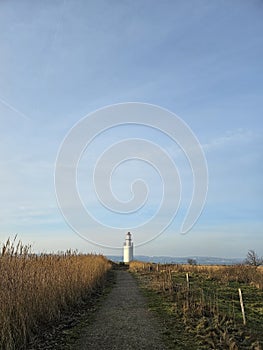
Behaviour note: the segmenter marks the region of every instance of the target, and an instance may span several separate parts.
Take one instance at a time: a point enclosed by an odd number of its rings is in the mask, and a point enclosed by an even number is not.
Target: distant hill
[[[231,258],[209,257],[192,256],[186,257],[180,257],[158,256],[150,256],[139,255],[135,256],[134,260],[136,260],[155,263],[163,263],[161,264],[169,263],[182,264],[186,264],[188,263],[188,259],[194,259],[198,265],[232,265],[236,264],[243,263],[244,259],[242,258]],[[107,258],[113,261],[118,262],[122,261],[122,256],[107,256]]]

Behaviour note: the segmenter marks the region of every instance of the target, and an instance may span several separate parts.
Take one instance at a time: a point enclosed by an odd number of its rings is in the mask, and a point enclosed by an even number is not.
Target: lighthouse
[[[123,254],[123,261],[124,263],[128,263],[133,260],[133,243],[131,238],[131,234],[129,231],[126,236],[125,243],[124,241]]]

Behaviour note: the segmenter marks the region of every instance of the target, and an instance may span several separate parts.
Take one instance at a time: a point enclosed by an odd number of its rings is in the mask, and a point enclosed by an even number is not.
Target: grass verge
[[[263,291],[253,285],[231,278],[227,280],[223,269],[215,269],[215,275],[210,271],[208,276],[206,269],[189,272],[189,281],[187,285],[185,271],[181,267],[171,266],[162,266],[158,268],[142,264],[142,269],[138,268],[138,262],[136,268],[130,267],[149,301],[149,306],[160,318],[164,329],[163,334],[170,349],[233,349],[251,349],[258,350],[262,349],[263,339]],[[242,289],[247,321],[246,327],[242,323],[242,316],[239,303],[238,288]],[[230,271],[226,268],[225,272]]]

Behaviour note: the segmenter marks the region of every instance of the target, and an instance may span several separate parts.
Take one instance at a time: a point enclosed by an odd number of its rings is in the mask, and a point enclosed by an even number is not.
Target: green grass
[[[136,279],[137,279],[141,289],[148,301],[148,306],[151,311],[158,317],[162,328],[161,332],[163,336],[163,339],[168,349],[185,350],[197,350],[202,349],[199,344],[197,344],[193,335],[191,335],[185,327],[184,324],[180,318],[174,311],[170,301],[167,301],[165,297],[162,294],[155,291],[148,287],[144,283],[143,279],[137,274],[133,274]]]
[[[262,348],[263,344],[263,291],[256,288],[250,285],[233,281],[222,282],[218,279],[209,278],[206,274],[198,273],[190,273],[190,286],[188,291],[186,283],[186,277],[184,272],[166,272],[142,271],[135,273],[149,301],[149,306],[160,318],[164,328],[164,336],[170,349],[253,349],[257,350]],[[239,299],[238,288],[241,288],[244,302],[247,323],[244,327]]]

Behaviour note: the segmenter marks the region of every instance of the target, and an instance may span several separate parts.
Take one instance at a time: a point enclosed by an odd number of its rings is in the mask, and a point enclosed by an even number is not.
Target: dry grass
[[[260,349],[263,342],[262,334],[263,329],[262,324],[263,269],[245,265],[225,266],[212,266],[166,265],[146,263],[135,261],[130,263],[129,269],[135,273],[148,291],[153,291],[158,295],[162,295],[164,300],[164,309],[170,311],[170,317],[177,317],[175,324],[179,319],[184,323],[186,328],[196,336],[196,340],[200,342],[200,348],[227,349]],[[242,288],[247,320],[247,324],[244,328],[240,306],[238,292],[238,288]],[[189,278],[188,283],[186,277],[187,273]]]
[[[23,246],[20,241],[18,244],[11,243],[9,239],[2,247],[0,259],[0,276],[1,280],[0,289],[0,348],[8,350],[19,349],[24,349],[29,340],[32,335],[36,334],[41,326],[60,318],[61,313],[86,298],[100,286],[104,281],[106,273],[110,267],[108,260],[104,257],[100,255],[84,255],[69,251],[57,255],[45,254],[40,255],[30,254],[30,246]]]
[[[149,271],[178,273],[179,272],[189,273],[200,274],[206,278],[211,280],[215,280],[223,283],[234,282],[249,284],[254,286],[263,291],[263,266],[257,267],[245,265],[233,265],[229,266],[219,265],[213,265],[209,266],[203,265],[198,265],[168,264],[165,265],[159,264],[146,263],[137,261],[130,262],[130,270],[136,272]]]

